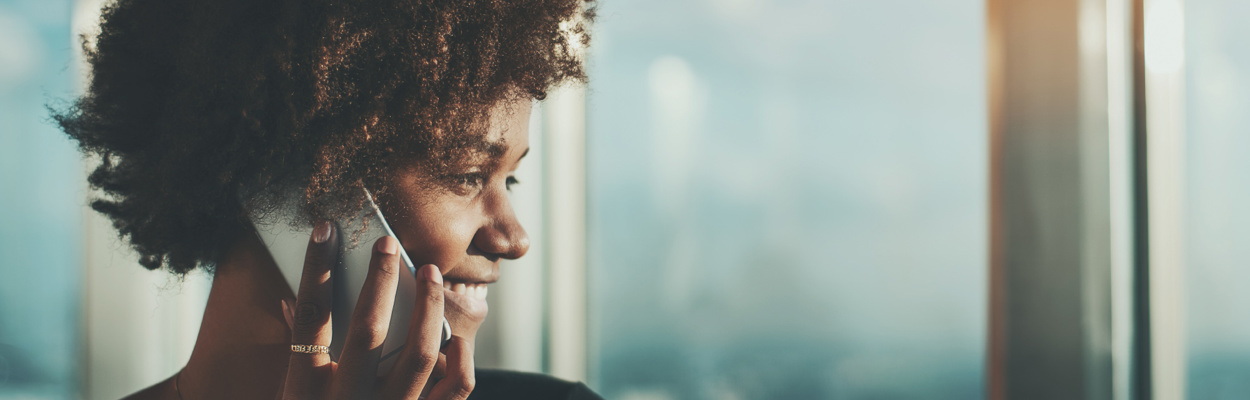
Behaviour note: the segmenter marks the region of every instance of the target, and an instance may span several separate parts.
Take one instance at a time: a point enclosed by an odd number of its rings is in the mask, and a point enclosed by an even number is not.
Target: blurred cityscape
[[[986,319],[987,176],[983,2],[966,0],[812,1],[671,1],[602,2],[592,53],[592,74],[588,105],[592,380],[607,398],[630,400],[709,399],[975,399],[983,397]]]

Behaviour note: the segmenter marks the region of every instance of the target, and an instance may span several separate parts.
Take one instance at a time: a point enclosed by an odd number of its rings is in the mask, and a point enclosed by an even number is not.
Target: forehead
[[[489,126],[486,139],[491,149],[490,153],[501,156],[516,151],[524,151],[528,146],[528,130],[532,104],[532,100],[524,98],[505,100],[491,110]]]

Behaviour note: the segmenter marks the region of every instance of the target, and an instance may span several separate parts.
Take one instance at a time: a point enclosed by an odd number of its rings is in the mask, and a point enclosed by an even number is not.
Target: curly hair
[[[429,177],[444,179],[468,153],[487,147],[484,124],[492,106],[524,97],[541,100],[550,88],[565,81],[586,81],[577,47],[588,45],[587,25],[594,19],[593,0],[118,0],[105,8],[95,46],[84,37],[82,45],[92,72],[87,92],[63,110],[53,110],[53,118],[87,155],[100,160],[88,182],[105,194],[90,205],[111,219],[114,226],[139,254],[142,266],[182,274],[199,267],[211,269],[241,232],[251,231],[247,209],[272,207],[281,193],[301,193],[300,212],[306,219],[341,217],[359,211],[363,203],[360,186],[386,191],[378,176],[416,162]]]

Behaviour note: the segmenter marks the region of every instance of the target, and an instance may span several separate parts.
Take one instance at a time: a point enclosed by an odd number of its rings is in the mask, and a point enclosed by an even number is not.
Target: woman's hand
[[[388,235],[375,243],[367,277],[352,317],[342,352],[337,363],[323,352],[315,354],[291,352],[282,399],[397,399],[462,400],[467,398],[475,385],[471,343],[455,335],[446,346],[446,375],[427,388],[439,359],[444,307],[442,275],[435,265],[424,265],[417,272],[417,302],[411,316],[407,341],[393,368],[384,376],[378,377],[378,368],[384,341],[387,335],[401,267],[398,241]],[[330,346],[331,326],[332,286],[330,269],[337,259],[337,237],[331,224],[325,221],[317,225],[310,240],[292,319],[292,345]]]

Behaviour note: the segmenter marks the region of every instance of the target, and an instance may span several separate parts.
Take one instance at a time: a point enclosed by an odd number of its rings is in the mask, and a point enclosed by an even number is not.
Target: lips
[[[487,301],[488,287],[486,283],[480,282],[468,282],[452,280],[445,280],[443,284],[446,302],[445,307],[454,308],[467,318],[480,323],[485,319],[488,313],[488,305]]]

